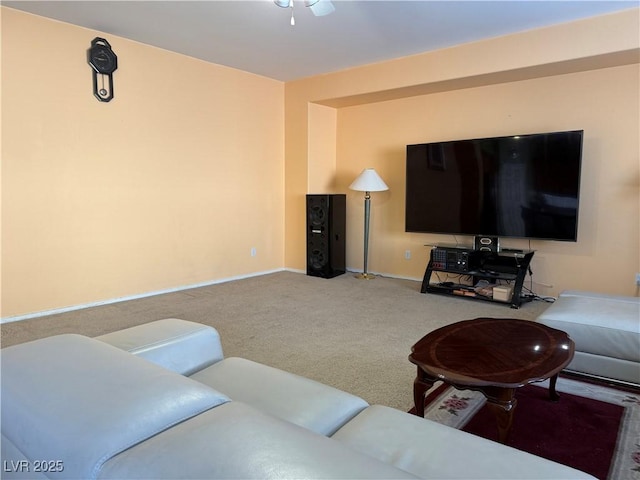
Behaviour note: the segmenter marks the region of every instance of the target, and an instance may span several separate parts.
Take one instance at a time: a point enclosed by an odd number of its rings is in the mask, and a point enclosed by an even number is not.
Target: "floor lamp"
[[[349,187],[352,190],[365,192],[364,211],[364,263],[363,272],[355,277],[362,279],[372,279],[376,276],[368,273],[368,249],[369,231],[370,209],[370,192],[375,191],[385,191],[389,188],[373,168],[369,168],[362,171],[362,172]]]

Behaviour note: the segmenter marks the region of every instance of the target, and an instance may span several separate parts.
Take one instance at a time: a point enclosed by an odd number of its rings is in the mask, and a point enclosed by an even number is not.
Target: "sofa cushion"
[[[421,478],[446,479],[554,479],[595,479],[588,474],[498,443],[419,417],[387,407],[376,405],[366,409],[334,434],[332,438],[374,458],[396,466]]]
[[[408,473],[354,451],[337,442],[266,414],[240,402],[233,401],[190,419],[120,454],[106,463],[100,475],[104,479],[300,479],[335,479],[379,478],[386,479],[415,478]]]
[[[169,318],[144,324],[96,337],[96,339],[132,353],[168,369],[187,376],[223,359],[223,353],[219,335],[216,329],[209,326],[180,319]]]
[[[191,377],[224,393],[232,399],[246,403],[260,410],[323,435],[329,435],[369,405],[363,399],[345,392],[304,377],[241,358],[231,357],[215,364],[195,374]]]
[[[64,470],[51,476],[59,478],[91,479],[96,477],[105,461],[124,450],[184,420],[228,401],[228,397],[202,384],[160,367],[102,342],[77,335],[61,335],[1,349],[2,379],[2,433],[24,457],[33,460],[53,460],[62,462]],[[2,458],[3,462],[11,462],[11,458]]]

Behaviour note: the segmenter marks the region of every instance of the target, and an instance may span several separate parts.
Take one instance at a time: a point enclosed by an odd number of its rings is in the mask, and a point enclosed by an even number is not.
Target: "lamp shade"
[[[363,169],[361,174],[357,177],[349,187],[351,190],[368,192],[377,191],[387,191],[389,188],[386,184],[373,168]]]

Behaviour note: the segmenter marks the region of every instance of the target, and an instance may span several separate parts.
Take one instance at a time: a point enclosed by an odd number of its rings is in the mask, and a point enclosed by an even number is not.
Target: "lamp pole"
[[[369,234],[370,212],[370,191],[365,191],[364,210],[364,265],[363,269],[362,278],[368,279],[373,277],[368,274],[368,252]]]

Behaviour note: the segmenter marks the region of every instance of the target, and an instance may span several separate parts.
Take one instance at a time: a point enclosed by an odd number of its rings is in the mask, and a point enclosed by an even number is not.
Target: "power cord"
[[[554,297],[546,296],[541,296],[537,294],[533,291],[533,272],[530,265],[528,271],[530,278],[530,287],[526,287],[523,283],[523,288],[527,293],[523,295],[521,292],[521,296],[528,299],[542,301],[549,303],[553,303],[556,299]]]

